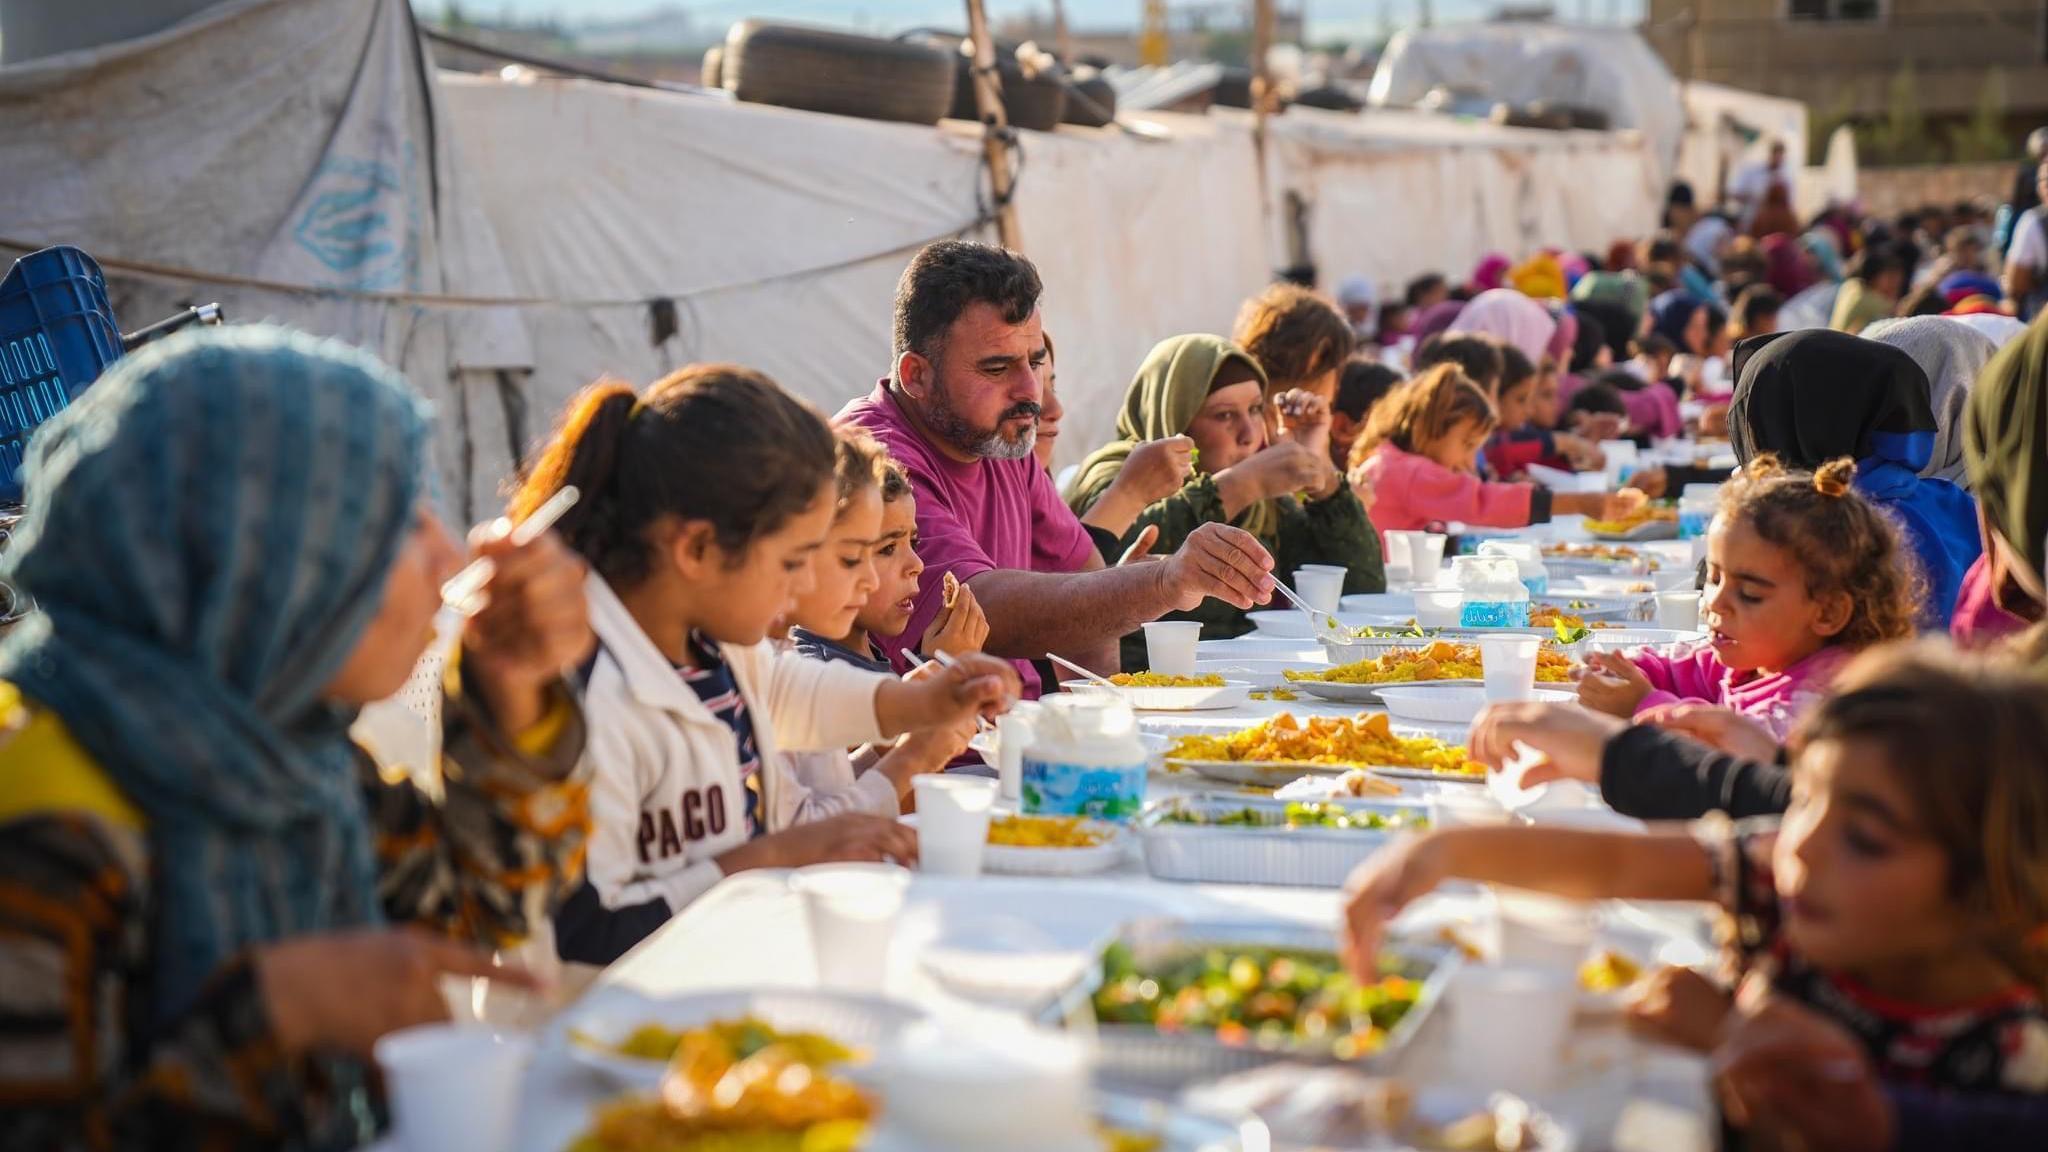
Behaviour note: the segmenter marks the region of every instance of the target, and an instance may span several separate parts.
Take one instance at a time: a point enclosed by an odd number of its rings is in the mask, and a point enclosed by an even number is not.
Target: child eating
[[[1704,606],[1710,639],[1674,655],[1646,647],[1629,656],[1605,652],[1590,657],[1578,694],[1587,707],[1621,717],[1685,700],[1731,707],[1764,723],[1781,739],[1825,691],[1832,676],[1855,651],[1913,634],[1917,597],[1914,565],[1891,522],[1851,487],[1856,467],[1845,459],[1825,465],[1816,473],[1786,471],[1769,456],[1758,459],[1722,489],[1720,511],[1709,530]]]
[[[826,637],[851,640],[855,619],[867,608],[881,584],[875,553],[886,537],[884,484],[893,467],[874,437],[856,428],[836,429],[835,517],[822,549],[815,556],[811,589],[798,595],[787,617],[789,647],[815,659],[835,660],[887,674],[887,661],[862,656],[858,648]],[[956,727],[937,727],[906,735],[897,745],[878,756],[863,748],[857,775],[856,758],[840,747],[783,753],[784,762],[794,779],[820,796],[843,798],[847,808],[888,816],[899,814],[918,774],[941,771],[950,760],[964,752],[974,729],[971,722]],[[874,652],[873,644],[863,633],[856,642]],[[895,476],[907,494],[907,479],[897,470]]]
[[[1734,974],[1759,974],[1787,998],[1817,1010],[1853,1032],[1885,1081],[1956,1092],[2048,1093],[2048,1015],[2041,1000],[2048,974],[2048,844],[2048,777],[2039,770],[2040,749],[2048,746],[2048,688],[2031,676],[1924,648],[1892,647],[1857,659],[1840,677],[1838,694],[1818,706],[1795,741],[1792,799],[1785,816],[1636,835],[1551,828],[1458,828],[1431,833],[1382,851],[1356,870],[1348,887],[1346,945],[1352,958],[1373,957],[1384,926],[1405,905],[1450,878],[1508,884],[1577,899],[1716,900],[1728,915]],[[1714,988],[1687,1020],[1638,1015],[1639,1021],[1704,1048],[1716,1042],[1729,1006],[1725,990]]]
[[[557,913],[557,946],[563,959],[607,964],[733,871],[851,860],[916,859],[916,835],[887,816],[855,810],[845,794],[814,793],[789,773],[779,754],[787,749],[840,749],[914,730],[952,727],[1006,707],[1020,689],[1013,666],[972,653],[916,682],[774,650],[768,633],[814,585],[814,566],[837,517],[836,441],[818,414],[757,372],[731,365],[693,365],[657,382],[644,397],[616,382],[595,384],[577,397],[513,501],[513,518],[523,518],[567,484],[583,494],[556,529],[593,569],[586,588],[599,651],[582,672],[590,737],[592,831],[585,882]]]
[[[1379,531],[1416,530],[1456,521],[1471,526],[1514,528],[1548,521],[1554,512],[1600,516],[1608,511],[1609,499],[1603,495],[1555,493],[1534,484],[1483,482],[1476,473],[1479,455],[1499,421],[1498,410],[1487,394],[1454,364],[1439,364],[1397,388],[1375,408],[1356,450],[1363,454],[1362,470],[1376,496],[1372,517]]]

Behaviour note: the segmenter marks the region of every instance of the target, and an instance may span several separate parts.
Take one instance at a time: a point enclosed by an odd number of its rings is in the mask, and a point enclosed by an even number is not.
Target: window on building
[[[1786,0],[1787,19],[1823,21],[1875,21],[1882,17],[1883,0]]]

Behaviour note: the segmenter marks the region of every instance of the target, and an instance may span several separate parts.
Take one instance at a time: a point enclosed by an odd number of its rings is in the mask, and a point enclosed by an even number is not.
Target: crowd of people
[[[1463,281],[1423,275],[1390,300],[1352,276],[1331,295],[1279,283],[1247,299],[1231,332],[1168,335],[1135,366],[1110,439],[1055,477],[1062,410],[1041,279],[1027,258],[971,241],[931,244],[901,274],[888,365],[830,420],[748,367],[693,364],[643,388],[604,380],[579,393],[516,482],[505,516],[458,542],[437,512],[425,414],[390,368],[332,342],[262,325],[180,336],[130,355],[35,438],[7,572],[41,607],[0,649],[0,1097],[23,1148],[349,1147],[376,1135],[382,1105],[367,1058],[377,1037],[442,1015],[441,976],[537,979],[490,956],[531,941],[564,961],[607,965],[736,871],[918,856],[902,814],[918,775],[959,770],[977,720],[1058,687],[1052,655],[1104,672],[1142,667],[1141,623],[1182,618],[1229,638],[1298,566],[1341,565],[1347,593],[1384,591],[1383,532],[1426,528],[1517,529],[1569,514],[1615,518],[1694,483],[1722,484],[1701,571],[1708,642],[1592,661],[1571,704],[1498,705],[1474,726],[1472,754],[1498,767],[1522,744],[1545,755],[1532,777],[1584,779],[1620,813],[1697,824],[1644,836],[1516,828],[1440,830],[1374,856],[1347,891],[1346,946],[1370,957],[1388,917],[1445,879],[1495,880],[1572,896],[1719,901],[1734,930],[1722,979],[1672,969],[1635,1010],[1645,1029],[1712,1052],[1731,1122],[1791,1129],[1809,1148],[2039,1148],[2048,1115],[2048,703],[2033,629],[2048,609],[2048,328],[2024,326],[2025,265],[1997,268],[1989,213],[1933,209],[1885,223],[1833,208],[1803,229],[1770,180],[1715,215],[1674,194],[1665,232],[1603,252],[1488,257]],[[430,647],[447,646],[438,766],[381,764],[349,735],[360,710],[392,696]],[[1730,440],[1738,468],[1647,468],[1622,492],[1559,491],[1531,477],[1603,469],[1612,445],[1693,434]],[[441,586],[474,556],[494,563],[485,604],[466,619],[443,610]],[[511,529],[571,487],[578,499],[538,540]]]

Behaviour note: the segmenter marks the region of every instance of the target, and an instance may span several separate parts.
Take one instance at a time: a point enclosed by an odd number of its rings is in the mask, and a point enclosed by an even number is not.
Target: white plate
[[[1092,847],[1080,848],[1033,848],[988,844],[984,851],[984,869],[992,873],[1021,876],[1077,876],[1094,874],[1116,866],[1125,856],[1130,840],[1128,831],[1121,826],[1097,820],[1086,820],[1084,826],[1105,836],[1102,842]]]
[[[1656,581],[1651,574],[1633,575],[1601,575],[1588,572],[1577,577],[1575,587],[1566,587],[1559,583],[1552,583],[1550,590],[1550,596],[1580,597],[1590,594],[1596,596],[1621,596],[1639,599],[1655,595],[1657,591]]]
[[[1588,535],[1597,541],[1631,543],[1678,539],[1679,527],[1676,521],[1651,521],[1639,525],[1624,533],[1605,533],[1588,530]]]
[[[1484,774],[1441,772],[1421,768],[1386,766],[1374,766],[1368,770],[1373,775],[1388,779],[1408,781],[1426,781],[1436,783],[1482,785],[1487,781]]]
[[[1106,1094],[1097,1098],[1096,1121],[1125,1130],[1154,1135],[1161,1139],[1160,1152],[1242,1152],[1249,1147],[1268,1148],[1264,1125],[1248,1117],[1233,1123],[1142,1097]],[[859,1147],[862,1152],[961,1152],[953,1142],[935,1143],[890,1130],[885,1121],[865,1135]],[[1102,1145],[1090,1138],[1078,1148],[1093,1149]],[[1247,1142],[1245,1134],[1256,1133],[1256,1142]]]
[[[662,999],[619,990],[587,1002],[564,1021],[570,1058],[628,1089],[651,1091],[658,1088],[667,1062],[626,1057],[610,1050],[642,1025],[655,1024],[679,1031],[752,1015],[781,1031],[818,1033],[870,1055],[895,1041],[903,1031],[927,1017],[920,1008],[892,1000],[843,993],[794,990],[714,992]],[[595,1045],[578,1040],[578,1033],[590,1037]]]
[[[1324,663],[1319,657],[1316,661],[1293,659],[1197,659],[1196,668],[1197,675],[1222,675],[1228,680],[1244,682],[1257,691],[1290,685],[1283,674],[1291,670],[1314,670]]]
[[[1413,614],[1413,595],[1406,592],[1384,592],[1375,594],[1356,594],[1343,596],[1340,601],[1340,614],[1356,613],[1360,614],[1407,617]]]
[[[1299,762],[1219,761],[1170,758],[1166,762],[1168,768],[1191,771],[1204,778],[1221,782],[1271,788],[1286,784],[1301,775],[1341,775],[1357,765],[1328,765]]]
[[[1261,639],[1304,640],[1313,641],[1316,635],[1306,614],[1296,609],[1289,608],[1284,610],[1267,609],[1248,613],[1247,618],[1256,628],[1255,637]],[[1410,602],[1396,613],[1372,613],[1341,611],[1334,615],[1339,625],[1346,628],[1372,627],[1377,628],[1400,627],[1413,616],[1412,597],[1403,597]]]
[[[1197,642],[1197,660],[1282,660],[1321,663],[1325,659],[1321,646],[1312,638],[1283,639],[1253,634],[1233,639],[1203,640]]]
[[[1381,689],[1380,700],[1394,718],[1424,724],[1469,724],[1485,708],[1487,701],[1484,688],[1465,685],[1430,684],[1391,686]],[[1567,702],[1577,699],[1574,692],[1538,688],[1531,697],[1534,701]]]
[[[1248,702],[1252,685],[1243,681],[1228,681],[1220,687],[1107,687],[1088,681],[1067,681],[1063,686],[1068,691],[1082,693],[1113,694],[1135,709],[1151,711],[1199,711],[1235,708]]]
[[[1291,686],[1297,690],[1322,699],[1349,704],[1369,704],[1381,701],[1380,693],[1387,688],[1416,686],[1417,682],[1409,681],[1396,684],[1357,684],[1314,681],[1295,681]],[[1428,686],[1476,686],[1484,684],[1479,680],[1444,680],[1426,682]]]

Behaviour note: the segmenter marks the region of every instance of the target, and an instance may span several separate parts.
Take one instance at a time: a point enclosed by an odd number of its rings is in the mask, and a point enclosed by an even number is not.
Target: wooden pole
[[[1254,0],[1251,50],[1252,88],[1252,99],[1255,115],[1255,132],[1261,141],[1264,136],[1266,119],[1278,103],[1269,64],[1273,41],[1275,21],[1274,0]]]
[[[1072,67],[1074,62],[1072,40],[1063,0],[1053,0],[1053,13],[1056,51],[1063,66]]]
[[[1011,201],[1012,185],[1008,151],[1009,129],[1000,91],[995,52],[982,0],[966,0],[973,59],[971,71],[977,110],[983,125],[984,155],[989,172],[991,193],[994,198],[999,239],[1003,248],[1021,253],[1023,245],[1015,206]]]

